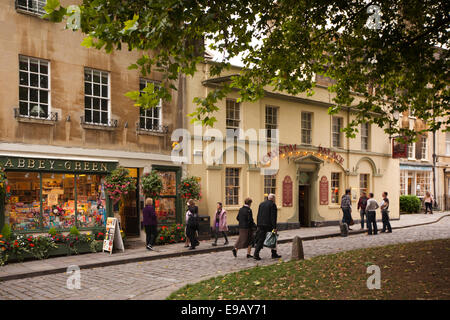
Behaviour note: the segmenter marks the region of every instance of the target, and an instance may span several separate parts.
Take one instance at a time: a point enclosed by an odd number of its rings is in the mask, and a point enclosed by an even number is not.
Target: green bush
[[[420,198],[414,195],[404,195],[400,196],[400,211],[404,213],[416,213],[420,211],[422,203],[421,202]]]
[[[169,226],[164,225],[159,228],[158,229],[158,234],[156,240],[156,244],[159,245],[167,244],[171,244],[179,242],[184,242],[185,240],[184,229],[184,225],[180,224],[173,224]]]
[[[58,234],[57,230],[53,227],[49,229],[48,234],[52,236],[53,237]]]
[[[72,226],[70,230],[70,235],[80,235],[80,233],[78,229],[77,230],[76,226]]]
[[[3,235],[4,240],[10,240],[12,236],[12,232],[10,227],[9,224],[5,224],[2,229],[0,233],[1,234]]]

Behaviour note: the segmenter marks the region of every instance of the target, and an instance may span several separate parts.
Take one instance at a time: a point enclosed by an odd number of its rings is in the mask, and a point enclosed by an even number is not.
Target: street
[[[131,263],[114,266],[81,270],[81,290],[73,289],[67,289],[68,274],[56,274],[17,280],[6,281],[1,283],[0,300],[31,299],[121,299],[164,299],[172,292],[188,283],[194,283],[212,277],[260,265],[266,265],[279,262],[270,258],[270,250],[266,248],[261,251],[262,260],[258,262],[253,259],[247,259],[245,250],[240,250],[236,259],[232,256],[231,252],[220,252],[135,263]],[[350,236],[345,238],[337,237],[303,242],[305,258],[348,250],[417,241],[450,238],[450,217],[445,217],[439,222],[432,224],[395,230],[392,234],[379,234],[375,236],[368,236],[364,234]],[[291,243],[279,245],[278,251],[286,261],[290,259],[291,251]],[[360,227],[354,226],[355,230]]]

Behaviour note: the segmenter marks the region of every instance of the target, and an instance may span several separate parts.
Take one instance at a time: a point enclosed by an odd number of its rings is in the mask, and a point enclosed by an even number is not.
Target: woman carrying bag
[[[252,198],[246,198],[244,202],[244,206],[240,209],[237,218],[239,222],[239,236],[232,250],[234,256],[236,259],[238,249],[242,249],[247,248],[247,258],[252,258],[251,252],[251,248],[254,243],[254,230],[256,229],[256,225],[253,219],[252,212],[250,208],[252,202]]]
[[[215,229],[214,227],[215,233],[215,242],[211,244],[213,245],[211,246],[217,246],[217,242],[219,233],[222,233],[223,236],[225,240],[224,246],[225,245],[229,244],[226,233],[228,231],[227,220],[226,210],[223,209],[222,204],[221,202],[217,202],[217,210],[215,216]]]

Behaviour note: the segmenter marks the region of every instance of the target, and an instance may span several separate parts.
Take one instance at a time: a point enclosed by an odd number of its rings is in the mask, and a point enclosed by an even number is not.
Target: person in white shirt
[[[377,202],[373,197],[373,193],[369,193],[369,199],[367,200],[366,211],[367,219],[368,235],[372,235],[372,227],[373,229],[373,234],[376,235],[378,230],[377,231],[376,216],[376,211],[379,207],[378,203]]]

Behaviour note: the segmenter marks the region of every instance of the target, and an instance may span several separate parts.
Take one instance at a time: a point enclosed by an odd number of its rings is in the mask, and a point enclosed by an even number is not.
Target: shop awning
[[[404,164],[400,164],[400,170],[417,171],[427,171],[431,172],[432,170],[432,166],[417,165],[413,165],[407,164],[409,165]]]

